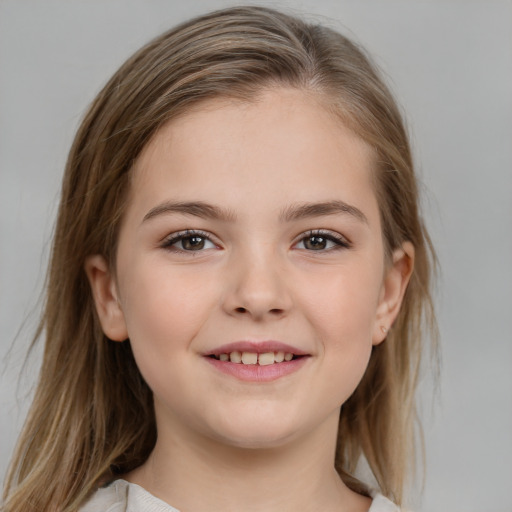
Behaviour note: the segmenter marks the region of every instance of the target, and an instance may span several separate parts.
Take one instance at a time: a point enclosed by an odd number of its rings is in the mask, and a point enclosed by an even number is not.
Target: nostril
[[[269,310],[268,309],[268,313],[274,316],[279,316],[283,314],[284,310],[280,308],[273,308]],[[242,314],[246,314],[250,313],[251,310],[244,307],[238,307],[234,309],[234,312]]]

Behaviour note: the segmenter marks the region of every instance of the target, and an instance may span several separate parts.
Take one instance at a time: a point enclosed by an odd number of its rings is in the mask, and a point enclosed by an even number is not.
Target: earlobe
[[[124,316],[121,306],[118,300],[116,285],[114,278],[104,257],[100,255],[94,255],[87,258],[84,267],[88,278],[95,304],[96,309],[104,334],[113,341],[125,341],[128,337]]]
[[[399,313],[406,290],[414,268],[414,247],[411,242],[404,242],[401,248],[395,250],[392,255],[392,260],[386,271],[382,286],[377,312],[376,321],[373,336],[373,344],[376,345],[384,341],[388,334],[388,332]]]

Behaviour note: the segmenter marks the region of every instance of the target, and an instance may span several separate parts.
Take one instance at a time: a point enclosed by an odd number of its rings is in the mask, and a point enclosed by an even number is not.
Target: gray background
[[[427,473],[423,498],[416,497],[417,512],[511,512],[512,450],[512,1],[321,0],[314,1],[257,2],[332,19],[331,24],[365,44],[389,78],[409,121],[414,149],[425,189],[424,211],[442,263],[442,277],[437,300],[440,320],[443,362],[437,397],[432,394],[432,378],[426,374],[422,381],[422,412],[427,450]],[[217,0],[187,2],[168,0],[56,1],[0,0],[0,380],[0,474],[3,474],[27,406],[27,396],[38,369],[37,351],[18,387],[17,378],[37,314],[62,172],[70,142],[86,106],[121,62],[149,38],[192,15],[236,3]],[[8,355],[9,347],[19,331],[16,343]]]

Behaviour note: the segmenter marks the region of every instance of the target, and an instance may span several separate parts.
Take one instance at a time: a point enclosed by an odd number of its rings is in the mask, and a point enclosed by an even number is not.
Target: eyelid
[[[169,250],[173,250],[177,252],[184,253],[193,253],[196,251],[187,251],[180,249],[171,247],[176,243],[185,238],[190,237],[197,236],[209,241],[218,247],[221,245],[216,241],[216,237],[210,233],[199,229],[187,229],[171,233],[164,238],[160,243],[160,247]]]
[[[294,247],[306,238],[314,236],[319,236],[336,243],[336,247],[329,249],[314,251],[307,251],[310,252],[314,252],[323,253],[338,249],[348,249],[352,247],[352,242],[346,237],[338,232],[324,229],[313,229],[302,233],[296,238],[292,245]]]

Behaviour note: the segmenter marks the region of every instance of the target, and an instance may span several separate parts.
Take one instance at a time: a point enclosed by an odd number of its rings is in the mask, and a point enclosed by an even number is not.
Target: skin
[[[382,327],[389,328],[396,317],[413,267],[414,249],[407,242],[386,265],[378,206],[371,178],[374,155],[368,146],[322,107],[313,94],[291,89],[264,90],[254,102],[246,103],[223,99],[211,100],[162,128],[136,161],[128,207],[121,226],[115,275],[100,254],[89,257],[86,267],[104,332],[112,341],[130,339],[139,369],[154,393],[158,441],[147,462],[125,477],[182,511],[367,511],[371,501],[350,491],[337,476],[333,464],[340,407],[352,393],[364,374],[373,347],[386,339]],[[298,371],[269,383],[244,382],[216,370],[203,355],[226,342],[275,340],[288,343],[310,354]],[[284,220],[281,214],[300,204],[343,201],[353,210]],[[229,212],[228,218],[214,218],[157,209],[168,202],[205,202]],[[184,230],[201,230],[200,250],[186,250],[191,239],[167,244],[171,235]],[[311,239],[311,230],[322,230],[323,240]],[[330,235],[340,238],[348,247],[326,240]]]

